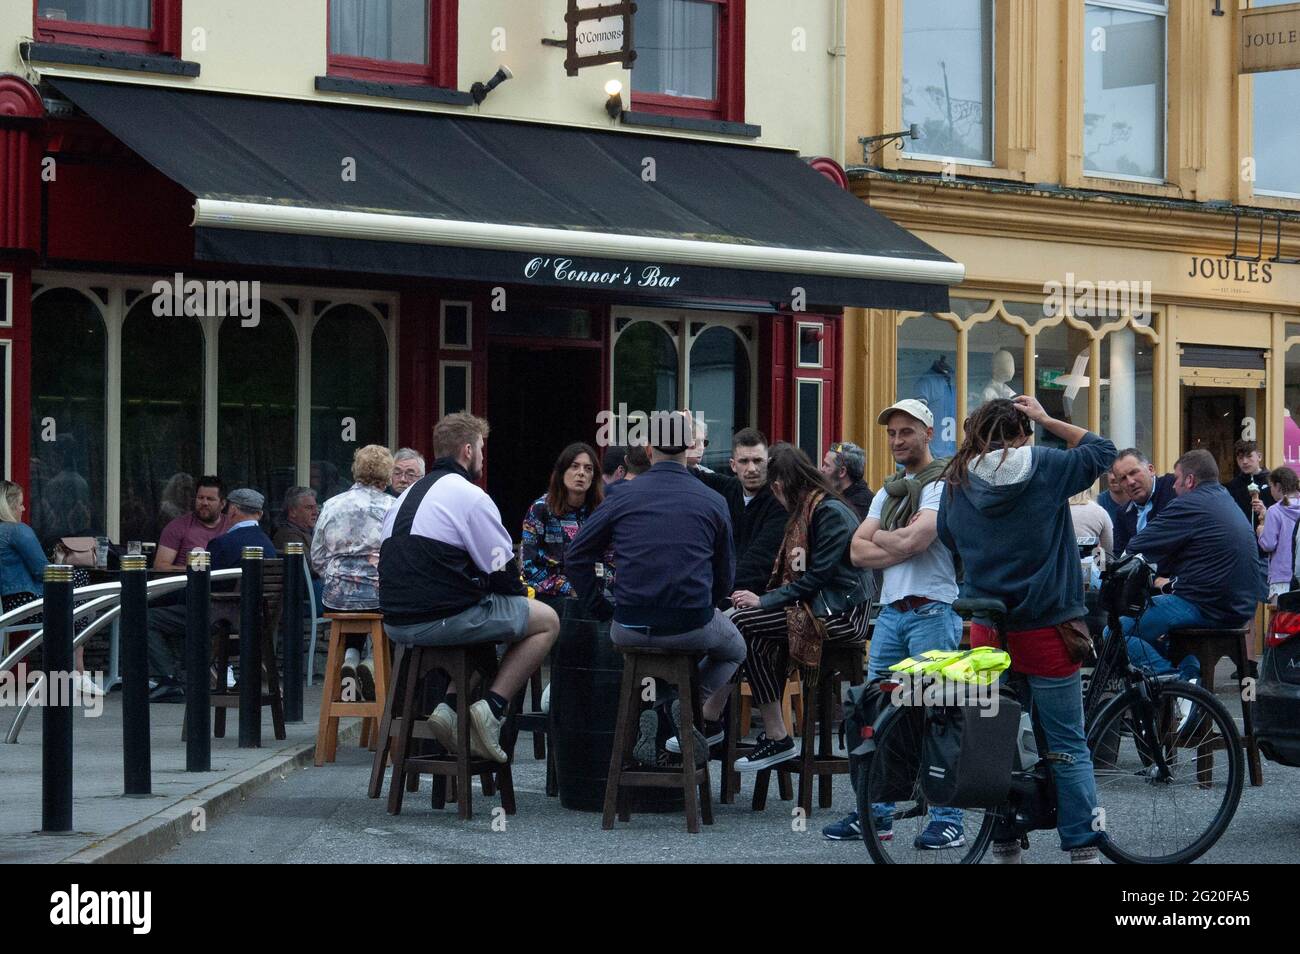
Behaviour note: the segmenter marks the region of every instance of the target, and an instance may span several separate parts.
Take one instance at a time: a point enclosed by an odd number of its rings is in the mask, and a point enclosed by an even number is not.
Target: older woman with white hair
[[[323,583],[323,605],[328,612],[366,612],[380,609],[378,567],[383,520],[394,499],[385,491],[393,471],[394,456],[381,445],[366,445],[355,452],[352,467],[354,483],[350,489],[327,500],[321,509],[312,540],[310,556],[313,569],[321,576]],[[357,679],[364,699],[374,699],[373,659],[361,659],[365,636],[348,636],[342,671],[342,680]]]

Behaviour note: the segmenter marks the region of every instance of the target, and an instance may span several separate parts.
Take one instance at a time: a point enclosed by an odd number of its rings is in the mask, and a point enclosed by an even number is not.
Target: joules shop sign
[[[1214,258],[1199,256],[1191,256],[1187,277],[1195,278],[1214,279],[1251,284],[1270,284],[1273,279],[1272,264],[1267,262],[1247,262],[1222,258]]]
[[[1265,7],[1240,11],[1241,60],[1240,73],[1248,73],[1300,69],[1300,2],[1282,6]]]

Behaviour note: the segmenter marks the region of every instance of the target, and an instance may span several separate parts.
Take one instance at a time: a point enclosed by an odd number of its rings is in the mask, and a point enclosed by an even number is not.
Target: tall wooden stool
[[[1219,660],[1226,657],[1233,661],[1243,682],[1248,675],[1248,640],[1253,638],[1254,619],[1241,628],[1174,628],[1169,631],[1171,649],[1170,658],[1175,662],[1187,655],[1194,655],[1199,660],[1201,669],[1201,685],[1212,694],[1215,690],[1215,670]],[[1241,734],[1242,746],[1245,752],[1251,786],[1263,786],[1261,755],[1254,729],[1252,706],[1244,692],[1240,691],[1243,724]],[[1198,762],[1208,762],[1208,753],[1198,753]]]
[[[389,681],[389,644],[382,625],[383,615],[377,612],[326,612],[325,617],[330,620],[328,650],[315,753],[315,766],[335,761],[340,717],[363,717],[361,745],[375,751],[379,737],[378,724],[383,716]],[[357,699],[340,699],[343,690],[341,673],[345,652],[346,638],[352,635],[367,635],[371,638],[375,681],[375,701],[360,700],[360,686],[353,687]]]
[[[545,792],[548,797],[558,797],[558,781],[556,771],[554,747],[549,713],[543,711],[542,704],[543,690],[541,669],[539,668],[517,695],[512,706],[517,732],[527,732],[532,734],[534,760],[546,760]],[[531,693],[531,702],[526,698]]]
[[[385,764],[391,749],[392,767],[387,812],[399,815],[409,780],[417,781],[421,773],[434,775],[432,807],[439,810],[446,805],[446,779],[453,780],[459,816],[463,821],[472,818],[472,776],[482,776],[485,794],[499,793],[506,815],[516,814],[511,765],[471,756],[469,711],[473,691],[472,676],[480,675],[479,690],[486,690],[497,670],[496,645],[490,643],[473,645],[438,647],[397,645],[394,673],[378,732],[380,741],[372,767],[369,796],[379,797]],[[421,680],[436,669],[445,672],[456,686],[457,741],[455,754],[414,756],[411,743],[413,738],[434,739],[417,692]],[[502,748],[512,757],[517,733],[512,714],[508,713],[501,739]]]
[[[815,692],[804,692],[802,699],[802,735],[800,757],[757,772],[753,808],[760,811],[764,806],[771,772],[789,776],[796,772],[799,776],[798,807],[802,808],[805,818],[812,816],[813,777],[818,779],[818,803],[821,808],[831,808],[833,775],[850,773],[848,756],[834,755],[833,720],[840,686],[846,679],[851,686],[864,682],[864,643],[827,643],[823,645],[818,681]]]
[[[602,825],[605,830],[613,829],[616,814],[620,821],[631,821],[629,789],[640,787],[681,787],[684,795],[687,826],[689,833],[699,833],[701,816],[705,824],[713,824],[707,752],[702,767],[696,769],[694,729],[698,718],[697,667],[701,654],[652,649],[619,647],[625,661],[606,792]],[[652,677],[659,678],[676,687],[681,701],[681,724],[678,728],[682,765],[678,768],[626,770],[623,765],[632,755],[639,721],[642,681]]]

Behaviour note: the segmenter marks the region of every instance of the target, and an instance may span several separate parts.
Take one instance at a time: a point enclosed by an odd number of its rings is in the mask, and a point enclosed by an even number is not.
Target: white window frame
[[[12,461],[13,409],[12,376],[13,343],[11,339],[0,340],[0,346],[4,353],[3,364],[4,430],[3,471],[5,479],[12,480]]]
[[[471,301],[441,300],[439,306],[439,346],[441,350],[471,351],[473,342],[473,306]],[[467,342],[463,344],[455,344],[447,342],[446,333],[447,323],[446,318],[448,306],[462,307],[465,309]]]
[[[904,150],[900,155],[905,159],[923,160],[972,167],[995,168],[998,148],[996,103],[998,78],[997,71],[997,0],[992,0],[990,12],[989,60],[991,73],[990,100],[987,106],[990,135],[990,159],[973,159],[916,151]],[[906,0],[903,0],[900,16],[900,31],[906,28]],[[903,109],[900,84],[899,110],[901,123],[907,122],[907,118],[902,115]],[[905,56],[900,50],[900,64],[904,64]]]
[[[1169,156],[1169,9],[1168,4],[1146,2],[1142,0],[1084,0],[1084,15],[1086,24],[1086,8],[1090,6],[1158,16],[1164,21],[1163,66],[1163,77],[1164,99],[1161,112],[1161,159],[1164,175],[1160,177],[1150,177],[1100,171],[1089,171],[1083,153],[1084,141],[1079,142],[1082,176],[1086,178],[1111,180],[1160,185],[1168,184]],[[1087,58],[1086,51],[1081,63],[1084,90],[1080,107],[1087,113],[1086,98]],[[1088,44],[1088,34],[1085,26],[1083,43]],[[1080,122],[1080,137],[1086,135]]]
[[[796,364],[797,368],[823,369],[825,365],[824,358],[824,348],[825,324],[818,322],[798,322],[796,330],[795,350]],[[821,333],[822,337],[817,340],[817,358],[815,363],[805,363],[802,358],[802,333],[805,328],[809,328]]]
[[[758,317],[754,314],[707,311],[615,306],[611,311],[609,330],[610,370],[606,388],[608,407],[614,412],[614,385],[617,374],[615,351],[618,339],[624,331],[641,321],[649,321],[658,325],[673,338],[678,358],[677,405],[681,409],[688,406],[690,390],[690,351],[698,335],[692,335],[690,330],[692,322],[703,322],[707,328],[718,326],[729,327],[745,346],[750,368],[749,420],[756,421],[759,368],[759,330]],[[679,325],[675,336],[666,324],[675,321]],[[626,318],[630,322],[622,331],[618,330],[618,323]],[[751,328],[749,338],[740,333],[741,328]],[[652,409],[630,409],[630,411],[653,411]]]
[[[473,378],[473,366],[472,361],[439,361],[438,378],[439,378],[438,393],[439,418],[445,417],[449,412],[446,406],[446,370],[450,367],[462,367],[466,370],[465,383],[465,399],[464,406],[465,410],[472,410]]]
[[[316,323],[336,304],[357,304],[377,318],[385,334],[388,360],[386,398],[386,444],[395,447],[397,428],[397,349],[400,327],[400,297],[397,293],[300,285],[277,285],[261,284],[261,299],[275,303],[292,323],[297,344],[296,482],[301,485],[309,484],[311,464],[311,343]],[[85,294],[98,308],[106,328],[107,354],[105,408],[106,432],[105,489],[106,533],[114,540],[120,538],[121,475],[121,353],[123,324],[128,311],[125,294],[132,289],[149,294],[156,281],[174,282],[174,275],[125,275],[41,270],[33,272],[31,284],[41,286],[42,293],[57,288],[69,288]],[[203,400],[203,473],[217,472],[219,337],[221,322],[228,319],[216,315],[198,318],[204,337],[205,361]],[[103,306],[91,288],[107,288],[108,304]],[[386,319],[375,306],[384,304],[389,312]],[[286,299],[297,299],[298,309],[290,308]],[[317,317],[315,304],[324,304]]]
[[[14,277],[13,273],[0,271],[0,283],[4,286],[0,291],[0,295],[3,299],[4,318],[0,323],[0,327],[7,328],[13,327],[13,299]]]
[[[793,445],[798,448],[802,448],[802,385],[807,384],[816,384],[818,393],[817,438],[818,455],[812,463],[819,464],[825,453],[825,387],[827,382],[821,378],[796,377],[794,381],[795,401],[793,428],[794,438]]]

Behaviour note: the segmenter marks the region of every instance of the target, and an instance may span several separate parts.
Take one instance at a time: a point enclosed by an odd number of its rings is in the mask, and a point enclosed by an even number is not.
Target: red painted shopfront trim
[[[45,113],[40,95],[29,83],[16,75],[0,75],[0,248],[37,250],[39,241],[40,207],[40,164],[44,146],[44,134],[39,122]]]
[[[70,21],[61,21],[37,17],[39,0],[33,0],[33,36],[38,41],[128,52],[143,52],[174,56],[178,56],[181,48],[181,24],[182,0],[151,0],[151,29],[140,29]]]
[[[717,91],[717,99],[707,100],[633,91],[631,95],[632,109],[662,115],[733,122],[745,122],[745,0],[702,0],[719,5]]]
[[[407,63],[328,53],[328,75],[371,81],[405,83],[415,85],[430,85],[442,88],[455,89],[458,82],[458,0],[428,0],[430,31],[427,64]],[[327,44],[329,35],[328,12],[327,6]]]

